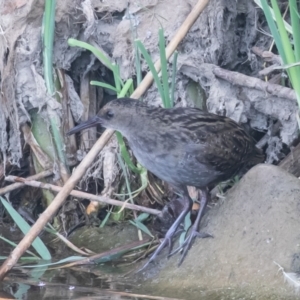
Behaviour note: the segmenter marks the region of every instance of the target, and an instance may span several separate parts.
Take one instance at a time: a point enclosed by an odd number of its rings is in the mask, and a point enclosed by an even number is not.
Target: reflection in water
[[[14,297],[13,299],[53,299],[57,300],[70,299],[156,299],[176,299],[141,294],[139,291],[140,286],[134,281],[132,276],[126,278],[119,275],[125,274],[130,270],[123,268],[116,268],[104,265],[89,268],[85,267],[68,269],[55,269],[44,271],[44,275],[38,274],[42,271],[38,269],[31,270],[23,269],[23,272],[19,271],[12,271],[0,286],[2,291]]]
[[[191,300],[230,300],[234,299],[245,300],[251,299],[274,300],[290,300],[299,299],[297,295],[286,298],[273,294],[262,297],[257,295],[256,291],[247,291],[243,289],[232,289],[200,290],[198,286],[194,291],[190,290],[187,296],[178,286],[172,289],[166,287],[160,296],[155,296],[159,292],[153,288],[147,291],[143,290],[143,284],[137,282],[138,276],[122,276],[122,274],[127,274],[133,266],[118,268],[106,264],[98,266],[86,266],[69,269],[67,268],[61,268],[44,270],[38,269],[22,269],[22,271],[13,270],[0,285],[0,299],[52,299],[56,300],[71,299],[133,299],[137,300],[142,299],[153,299],[176,300],[180,299]],[[1,291],[6,294],[1,295]]]

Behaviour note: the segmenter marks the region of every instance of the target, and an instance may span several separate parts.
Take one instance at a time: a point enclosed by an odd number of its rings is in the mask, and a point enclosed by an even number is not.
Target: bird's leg
[[[139,272],[146,268],[157,256],[162,250],[166,245],[167,245],[171,246],[171,242],[172,238],[176,232],[177,229],[179,225],[183,222],[185,217],[187,214],[191,209],[192,205],[192,201],[188,194],[186,189],[182,200],[183,202],[183,206],[182,211],[175,221],[169,229],[166,234],[164,239],[157,249],[156,250],[151,256],[147,263],[140,269],[137,271]]]
[[[182,246],[181,246],[177,249],[170,255],[176,254],[179,250],[183,250],[178,266],[180,266],[192,244],[194,238],[197,237],[204,238],[208,237],[212,237],[212,235],[205,233],[198,232],[199,225],[204,213],[204,211],[208,201],[208,193],[207,189],[201,189],[201,197],[200,202],[201,206],[198,212],[197,217],[191,229],[191,233],[190,234],[184,242]]]

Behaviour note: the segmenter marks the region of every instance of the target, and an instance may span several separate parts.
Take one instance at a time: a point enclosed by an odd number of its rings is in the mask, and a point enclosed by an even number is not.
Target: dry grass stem
[[[87,199],[112,205],[130,209],[135,211],[139,211],[147,213],[154,215],[159,215],[161,212],[158,210],[145,207],[117,200],[111,199],[107,197],[95,195],[80,191],[72,190],[70,193],[72,196],[83,199]],[[6,181],[22,183],[24,185],[33,186],[31,187],[41,188],[49,190],[56,192],[60,192],[63,188],[52,184],[39,182],[28,178],[27,179],[15,176],[11,176],[4,177]]]
[[[15,183],[0,189],[0,195],[3,195],[14,190],[25,186],[26,185],[22,182],[17,182]],[[53,174],[52,170],[47,170],[42,172],[26,178],[22,178],[25,180],[38,180],[44,178]]]

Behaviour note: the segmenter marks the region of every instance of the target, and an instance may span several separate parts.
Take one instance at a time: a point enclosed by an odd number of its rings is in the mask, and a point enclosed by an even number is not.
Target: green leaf
[[[102,87],[108,89],[115,91],[117,94],[117,89],[113,86],[109,84],[102,82],[95,81],[91,81],[90,84],[93,85]]]
[[[7,243],[14,247],[17,247],[17,244],[9,240],[2,236],[0,236],[0,240],[1,239]],[[28,250],[26,250],[26,254],[27,253],[33,256],[32,260],[33,259],[34,260],[38,260],[36,259],[40,260],[40,257],[39,257],[34,253]]]
[[[172,73],[172,77],[171,90],[171,100],[170,104],[172,108],[174,105],[175,86],[176,80],[177,65],[178,51],[176,50],[173,55]]]
[[[163,99],[162,97],[163,104],[165,108],[169,108],[171,107],[169,91],[169,84],[168,80],[169,74],[168,75],[167,65],[168,65],[166,56],[165,47],[165,41],[163,29],[159,29],[159,46],[160,56],[161,66],[162,80],[162,84],[164,95]]]
[[[153,236],[147,227],[142,223],[136,220],[135,221],[129,220],[130,223],[135,226],[142,231],[147,234],[151,237],[153,237]]]
[[[284,24],[287,31],[291,34],[292,34],[292,27],[285,21],[284,20]],[[262,1],[266,1],[264,0],[254,0],[254,1],[264,12],[263,4],[262,6]],[[270,6],[269,8],[271,15],[271,16],[275,21],[275,17],[273,9]]]
[[[137,221],[142,222],[146,220],[149,216],[149,214],[147,213],[141,213],[136,219]]]
[[[43,52],[44,77],[46,85],[48,92],[52,95],[55,91],[53,79],[52,67],[53,49],[54,34],[55,26],[55,12],[56,0],[47,0],[45,3],[45,12],[43,18],[43,22],[42,31],[44,47]]]
[[[181,234],[179,239],[179,243],[181,246],[184,242],[185,241],[188,230],[191,226],[190,212],[185,216],[184,225],[184,230]]]
[[[145,59],[151,72],[161,97],[161,99],[164,99],[164,91],[161,83],[157,72],[155,68],[154,64],[150,56],[144,46],[140,40],[136,40],[136,43],[141,53]]]
[[[261,4],[267,20],[271,33],[274,39],[279,52],[282,59],[285,64],[287,61],[285,55],[284,50],[280,36],[275,22],[274,21],[271,13],[271,9],[267,3],[267,1],[265,0],[261,0]]]
[[[91,51],[101,62],[103,64],[109,69],[112,71],[113,70],[113,66],[109,59],[107,58],[105,54],[102,53],[102,52],[91,45],[87,43],[71,38],[69,39],[68,40],[68,45],[72,47],[79,47]]]
[[[133,81],[131,78],[127,80],[123,87],[121,91],[118,95],[118,98],[121,98],[131,94],[130,91],[133,86]]]
[[[122,153],[122,157],[127,165],[134,173],[139,174],[140,172],[140,171],[133,163],[127,150],[123,137],[120,132],[116,131],[115,133],[119,144],[121,155]]]
[[[300,33],[299,14],[296,0],[289,0],[290,12],[291,18],[291,22],[293,33],[294,47],[295,57],[297,62],[299,62],[300,60]]]
[[[26,235],[31,228],[29,225],[13,207],[5,199],[0,196],[0,199],[3,205],[14,221],[22,232]],[[38,236],[33,242],[32,245],[34,248],[42,258],[46,260],[50,260],[51,259],[51,255],[44,243],[42,241]]]

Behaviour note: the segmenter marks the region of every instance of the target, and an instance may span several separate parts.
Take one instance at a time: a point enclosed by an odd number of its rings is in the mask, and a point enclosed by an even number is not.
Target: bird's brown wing
[[[254,143],[251,137],[240,126],[230,119],[218,116],[210,117],[209,122],[201,121],[195,122],[194,126],[194,130],[190,131],[190,142],[186,144],[186,150],[197,159],[199,163],[204,164],[213,169],[222,173],[226,173],[228,177],[232,176],[237,173],[246,161],[252,154],[254,150]]]

